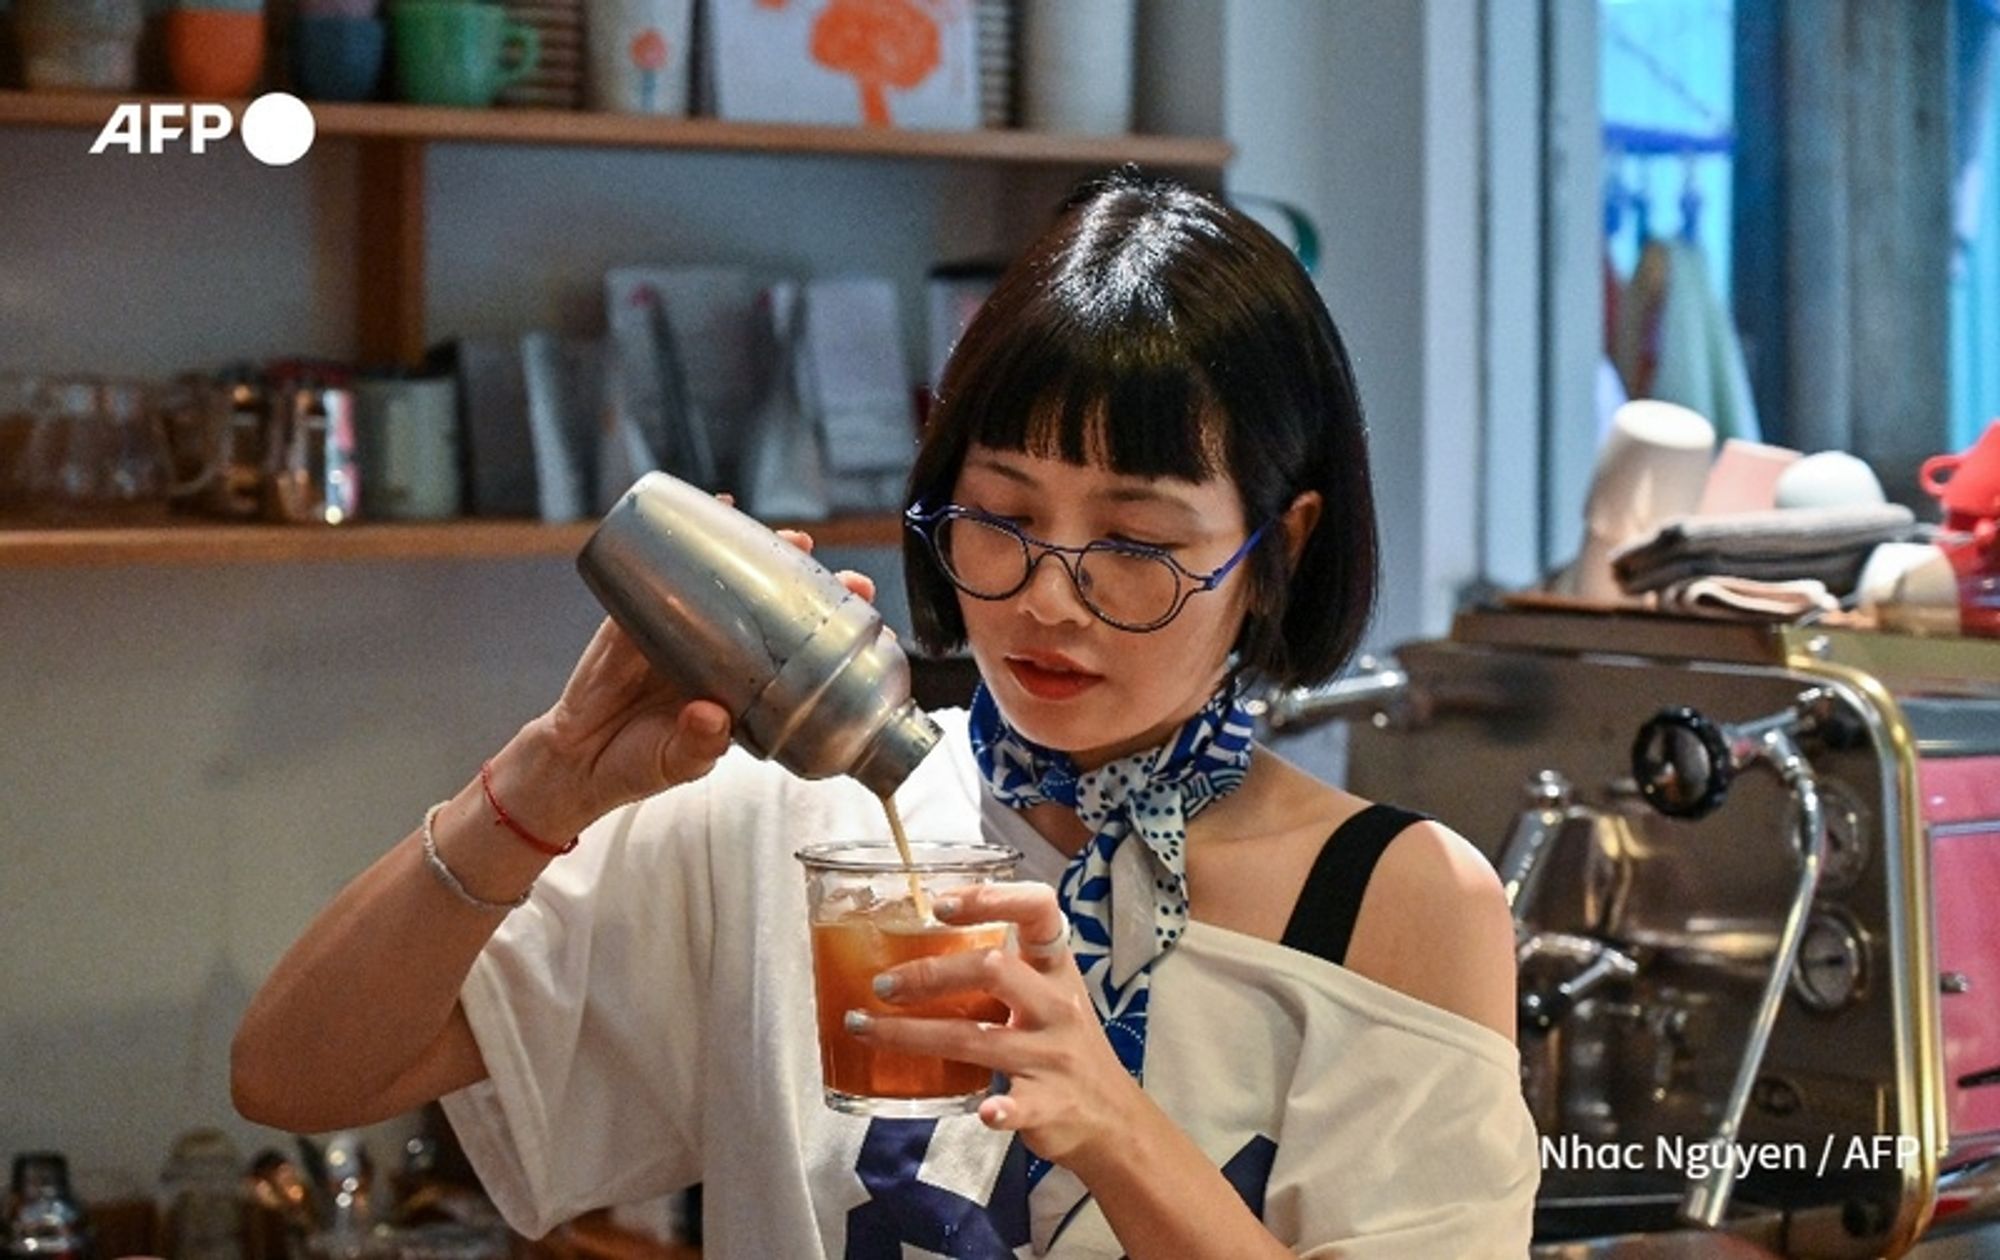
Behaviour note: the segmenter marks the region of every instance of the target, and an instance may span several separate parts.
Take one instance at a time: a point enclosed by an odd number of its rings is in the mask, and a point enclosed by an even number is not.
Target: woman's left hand
[[[1012,1012],[1004,1026],[963,1019],[877,1016],[849,1031],[873,1044],[904,1052],[935,1055],[989,1067],[1006,1075],[1010,1092],[985,1099],[977,1113],[989,1129],[1019,1131],[1038,1156],[1072,1167],[1116,1146],[1119,1134],[1131,1132],[1130,1112],[1145,1096],[1117,1058],[1103,1030],[1068,945],[1068,924],[1049,886],[1016,881],[956,889],[938,901],[935,913],[947,923],[968,924],[1005,921],[1014,925],[1021,949],[976,950],[916,960],[881,973],[892,987],[880,995],[891,1005],[915,1005],[947,995],[985,992],[1001,1000]]]

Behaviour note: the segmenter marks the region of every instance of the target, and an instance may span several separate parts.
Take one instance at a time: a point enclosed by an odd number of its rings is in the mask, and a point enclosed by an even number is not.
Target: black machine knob
[[[1675,818],[1698,819],[1714,811],[1725,800],[1737,766],[1724,730],[1694,709],[1685,706],[1663,709],[1641,727],[1633,744],[1631,758],[1633,775],[1645,800],[1662,813]]]

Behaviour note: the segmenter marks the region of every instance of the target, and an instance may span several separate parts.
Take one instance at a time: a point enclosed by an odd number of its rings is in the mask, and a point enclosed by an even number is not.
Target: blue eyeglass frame
[[[1032,537],[1010,520],[978,509],[948,502],[932,509],[920,503],[911,505],[904,514],[905,525],[923,537],[946,579],[969,597],[992,603],[1014,597],[1029,584],[1041,559],[1054,554],[1070,578],[1080,601],[1099,619],[1118,629],[1139,634],[1158,630],[1175,620],[1194,595],[1215,590],[1231,571],[1239,565],[1270,528],[1271,520],[1259,525],[1224,563],[1204,575],[1187,569],[1164,548],[1099,538],[1080,546],[1063,546]],[[1090,551],[1111,551],[1161,560],[1178,575],[1177,595],[1170,609],[1159,619],[1142,625],[1119,621],[1100,610],[1085,589],[1077,566]],[[1023,543],[1028,555],[1021,582],[999,594],[984,594],[968,589],[955,575],[941,551],[937,534],[938,526],[951,519],[966,519],[1009,533]]]

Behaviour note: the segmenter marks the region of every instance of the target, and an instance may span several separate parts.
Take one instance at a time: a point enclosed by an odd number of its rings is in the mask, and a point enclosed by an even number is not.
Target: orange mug
[[[213,99],[249,96],[262,77],[265,52],[265,17],[261,11],[197,8],[177,8],[166,13],[163,34],[168,66],[176,89],[186,96]]]

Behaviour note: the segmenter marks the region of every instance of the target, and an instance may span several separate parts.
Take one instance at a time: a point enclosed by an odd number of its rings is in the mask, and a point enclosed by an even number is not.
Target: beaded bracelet
[[[434,835],[434,822],[436,817],[449,802],[439,802],[424,813],[422,829],[422,845],[425,864],[437,881],[466,905],[482,910],[509,912],[527,903],[532,892],[532,884],[517,897],[508,901],[493,901],[482,898],[469,891],[445,863],[438,851]]]

